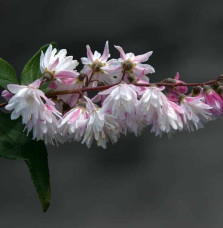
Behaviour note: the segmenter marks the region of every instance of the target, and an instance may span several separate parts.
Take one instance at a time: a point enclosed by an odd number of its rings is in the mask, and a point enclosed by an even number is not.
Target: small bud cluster
[[[8,90],[3,91],[2,95],[8,102],[5,109],[11,111],[11,120],[21,117],[28,135],[32,131],[33,139],[42,140],[50,144],[69,142],[74,141],[84,143],[89,147],[95,139],[98,146],[105,148],[108,141],[116,143],[121,134],[134,133],[137,137],[147,125],[151,125],[151,130],[156,136],[160,136],[164,133],[171,134],[177,131],[193,131],[203,127],[204,123],[210,121],[223,113],[223,85],[219,82],[212,85],[195,86],[189,93],[187,84],[179,80],[178,72],[174,79],[169,78],[162,81],[166,86],[151,84],[147,75],[155,72],[153,67],[145,63],[153,53],[151,51],[141,55],[136,56],[132,53],[127,53],[119,46],[114,46],[120,53],[120,59],[110,59],[108,42],[106,42],[103,55],[96,51],[93,54],[89,45],[87,45],[87,57],[80,58],[84,68],[79,73],[76,69],[79,63],[71,56],[67,56],[67,51],[63,49],[59,51],[50,45],[44,54],[43,51],[40,58],[40,70],[43,76],[29,85],[22,85],[8,84]],[[44,94],[41,90],[41,85],[48,81],[50,92]],[[94,97],[90,96],[90,91],[99,91]]]

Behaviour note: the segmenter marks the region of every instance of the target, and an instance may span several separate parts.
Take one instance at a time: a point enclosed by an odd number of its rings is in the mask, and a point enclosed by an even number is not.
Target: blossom
[[[45,106],[40,106],[41,115],[37,120],[31,119],[27,124],[24,130],[27,130],[27,136],[32,130],[33,139],[39,140],[43,140],[47,144],[54,144],[55,141],[56,145],[59,138],[58,137],[58,132],[57,130],[58,126],[58,122],[56,118],[56,116],[60,117],[61,114],[57,111],[55,107],[51,105],[43,105]]]
[[[44,78],[49,79],[47,80],[52,81],[54,80],[60,82],[64,84],[68,84],[72,83],[79,74],[76,70],[74,70],[78,64],[79,64],[77,60],[73,60],[73,56],[65,56],[67,55],[67,51],[66,49],[62,49],[58,52],[57,53],[57,49],[52,47],[52,45],[49,45],[49,46],[45,53],[41,52],[40,62],[40,66],[41,74],[42,72]]]
[[[140,88],[137,87],[133,85],[128,85],[125,83],[121,83],[106,90],[99,93],[99,95],[104,95],[108,96],[105,99],[103,103],[102,109],[106,112],[118,117],[118,120],[125,134],[126,134],[127,130],[136,134],[134,135],[137,135],[140,130],[137,119],[136,113],[136,109],[138,101],[137,96],[137,92],[140,92]]]
[[[155,132],[156,136],[160,135],[161,136],[163,132],[167,133],[171,133],[177,130],[182,130],[183,126],[183,124],[180,116],[183,112],[183,110],[180,106],[175,103],[168,100],[166,96],[162,93],[163,87],[158,88],[158,87],[153,86],[148,88],[147,89],[142,96],[138,104],[137,109],[138,114],[141,118],[142,121],[147,125],[148,125],[152,124],[152,132]]]
[[[188,89],[187,86],[179,86],[175,87],[170,87],[168,88],[168,92],[167,96],[170,101],[177,102],[178,100],[179,93],[187,93]],[[183,81],[179,80],[180,76],[179,72],[177,72],[174,78],[175,79],[169,78],[165,80],[164,81],[164,82],[171,83],[184,83]]]
[[[212,90],[210,86],[206,85],[206,87],[205,85],[203,91],[204,99],[205,103],[212,107],[211,111],[212,113],[218,116],[222,114],[223,110],[223,102],[221,98],[217,93]]]
[[[84,65],[84,67],[81,72],[82,73],[87,75],[89,79],[89,80],[93,80],[95,81],[91,84],[94,86],[98,85],[96,81],[104,82],[105,83],[110,84],[114,82],[114,78],[110,75],[104,72],[102,68],[105,67],[109,67],[110,65],[110,61],[107,61],[110,56],[109,51],[109,47],[108,42],[107,40],[105,46],[102,56],[99,52],[95,51],[94,54],[93,54],[89,45],[86,46],[87,52],[87,57],[82,57],[81,60]]]
[[[103,109],[95,107],[94,105],[89,98],[85,97],[87,101],[87,105],[89,112],[89,119],[82,143],[83,144],[84,143],[89,147],[90,147],[94,138],[96,141],[98,146],[100,146],[105,149],[107,147],[106,144],[109,140],[113,143],[116,143],[120,135],[121,128],[120,127],[116,117],[110,114],[106,113]]]
[[[64,140],[71,141],[80,141],[82,138],[86,130],[89,117],[89,112],[87,111],[85,106],[86,106],[84,102],[79,102],[76,106],[64,115],[58,126],[59,130],[60,133]]]
[[[188,131],[191,131],[198,130],[198,128],[203,128],[203,124],[212,119],[211,107],[203,102],[201,97],[192,97],[181,94],[179,99],[180,103],[180,105],[183,109],[184,111],[182,115],[182,117],[184,125]]]
[[[38,89],[41,83],[39,79],[27,86],[11,84],[8,85],[8,88],[11,93],[15,94],[9,101],[5,108],[8,110],[12,111],[11,115],[11,119],[18,119],[21,115],[23,124],[27,124],[25,129],[28,129],[28,134],[33,128],[33,139],[46,139],[45,143],[51,142],[55,138],[56,128],[57,121],[55,116],[60,117],[60,113],[54,107],[55,103],[48,99],[42,91]]]
[[[119,80],[121,80],[124,73],[124,78],[126,82],[130,81],[131,82],[137,81],[139,79],[143,79],[145,80],[144,76],[150,73],[154,73],[155,71],[153,67],[147,64],[143,64],[141,63],[147,61],[152,54],[153,52],[151,51],[144,54],[135,56],[134,53],[125,53],[121,46],[115,46],[115,47],[120,53],[120,57],[118,60],[114,59],[111,60],[107,66],[103,66],[101,69],[108,73],[112,74],[117,76]]]

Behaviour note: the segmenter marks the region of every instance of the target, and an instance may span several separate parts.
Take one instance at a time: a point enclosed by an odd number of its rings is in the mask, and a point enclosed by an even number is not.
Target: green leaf
[[[18,84],[18,82],[14,68],[6,61],[1,58],[0,59],[0,86],[4,88],[5,89],[7,88],[7,84]]]
[[[11,120],[9,115],[0,112],[0,120],[1,124],[0,131],[0,157],[11,159],[23,159],[26,163],[28,165],[32,180],[39,196],[42,206],[44,212],[47,210],[50,204],[50,196],[51,198],[49,175],[47,153],[45,145],[42,141],[35,141],[28,137],[23,133],[24,126],[22,125],[21,120]]]
[[[20,80],[22,85],[27,85],[31,83],[37,79],[41,77],[40,66],[40,61],[41,51],[45,52],[50,44],[47,44],[40,48],[38,52],[31,58],[25,66],[22,72],[21,76],[21,80]],[[56,45],[55,43],[51,43],[54,48]]]

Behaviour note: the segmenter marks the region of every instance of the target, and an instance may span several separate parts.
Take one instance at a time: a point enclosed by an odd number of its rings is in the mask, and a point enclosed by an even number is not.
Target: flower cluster
[[[160,136],[164,133],[171,134],[177,131],[193,131],[203,127],[204,123],[210,121],[223,113],[223,87],[220,80],[213,83],[207,83],[203,85],[195,86],[189,92],[187,84],[179,80],[178,72],[174,79],[168,78],[159,83],[150,83],[147,75],[155,72],[154,68],[146,62],[152,54],[152,51],[137,56],[132,53],[127,53],[119,46],[115,46],[120,55],[120,59],[110,59],[108,42],[107,41],[102,55],[96,51],[92,53],[90,46],[86,45],[87,57],[80,58],[84,67],[78,72],[76,68],[79,63],[71,56],[67,56],[66,49],[58,50],[50,45],[45,53],[41,52],[40,63],[40,70],[43,76],[29,85],[22,85],[8,84],[8,90],[3,90],[2,95],[8,102],[5,109],[11,111],[11,119],[21,118],[28,135],[32,131],[33,139],[42,140],[50,144],[77,141],[83,143],[90,147],[94,139],[98,146],[105,148],[108,141],[116,143],[121,135],[131,132],[138,136],[147,125],[151,125],[151,130],[156,136]],[[50,92],[44,94],[41,90],[41,86],[46,82],[50,82],[48,87]],[[99,91],[94,97],[90,96],[89,91]]]

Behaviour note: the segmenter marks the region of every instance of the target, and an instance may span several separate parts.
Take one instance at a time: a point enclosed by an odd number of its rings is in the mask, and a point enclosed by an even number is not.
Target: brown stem
[[[223,75],[221,75],[215,80],[211,80],[206,82],[198,83],[183,83],[185,82],[177,83],[168,83],[160,82],[148,84],[146,83],[133,83],[135,84],[130,83],[128,83],[137,86],[145,87],[154,86],[164,86],[168,87],[187,86],[196,86],[211,85],[215,84],[220,81],[223,81]],[[114,86],[119,84],[121,82],[116,83],[111,85],[99,86],[91,88],[92,87],[85,87],[78,89],[72,90],[68,90],[53,92],[49,92],[45,94],[48,98],[53,98],[59,95],[71,94],[76,93],[83,94],[83,92],[96,91],[100,91],[108,89]],[[8,104],[6,103],[2,103],[1,105],[0,103],[0,108],[4,107]]]
[[[0,103],[0,108],[6,107],[5,106],[9,103],[2,103],[1,105]]]
[[[185,82],[177,83],[168,83],[160,82],[148,84],[146,83],[135,83],[132,85],[144,87],[155,86],[153,85],[158,86],[174,87],[181,86],[196,86],[211,85],[216,83],[219,81],[223,80],[223,76],[219,76],[216,80],[206,81],[208,82],[196,83],[183,83]],[[62,95],[76,93],[91,91],[99,91],[111,88],[112,87],[119,84],[120,83],[117,83],[115,84],[103,86],[99,86],[91,88],[87,87],[82,88],[74,90],[68,90],[55,92],[51,92],[46,94],[47,97],[50,98],[54,97],[58,95]],[[132,84],[131,82],[130,84]]]

